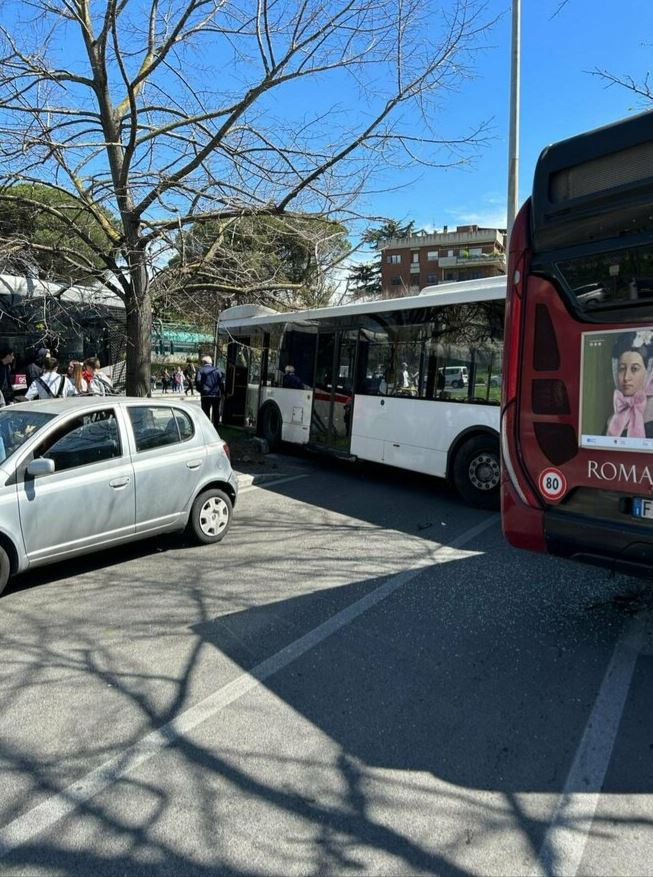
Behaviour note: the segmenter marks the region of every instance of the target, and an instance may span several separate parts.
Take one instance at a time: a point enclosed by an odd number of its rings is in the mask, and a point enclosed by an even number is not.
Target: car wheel
[[[223,491],[216,488],[211,488],[198,495],[193,504],[190,515],[188,526],[188,530],[195,540],[202,544],[216,543],[222,540],[228,531],[231,521],[233,507],[230,498]]]
[[[453,467],[453,477],[456,488],[466,503],[477,508],[490,509],[499,509],[500,463],[498,440],[489,435],[481,435],[466,441],[456,455]]]
[[[261,435],[266,441],[271,450],[277,450],[281,443],[282,429],[282,420],[281,413],[276,404],[267,404],[262,413]]]
[[[452,387],[457,388],[461,387],[463,385],[458,380],[454,380],[453,382],[452,380]]]
[[[0,595],[4,591],[9,579],[11,571],[11,565],[9,557],[5,549],[0,546]]]

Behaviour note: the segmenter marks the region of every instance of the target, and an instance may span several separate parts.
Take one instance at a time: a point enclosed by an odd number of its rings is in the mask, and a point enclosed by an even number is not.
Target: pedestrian
[[[194,396],[194,391],[197,371],[190,357],[187,361],[186,367],[184,371],[185,385],[185,396],[190,392],[191,396]]]
[[[282,387],[296,389],[304,389],[305,387],[299,376],[295,373],[295,369],[293,365],[289,364],[285,367],[285,371],[282,380]]]
[[[174,391],[179,393],[183,393],[184,377],[181,366],[177,366],[173,376],[174,380]]]
[[[79,361],[74,360],[69,363],[67,372],[67,376],[80,395],[84,395],[89,393],[89,386],[88,382],[84,376],[84,369],[83,364]]]
[[[83,376],[87,383],[89,392],[93,395],[97,395],[102,396],[114,394],[113,386],[110,377],[100,371],[100,363],[97,357],[88,357],[83,364]]]
[[[43,359],[50,354],[49,350],[43,347],[42,347],[37,350],[33,361],[27,365],[25,371],[27,389],[33,381],[43,373]]]
[[[43,361],[43,373],[35,379],[28,389],[25,397],[26,401],[37,399],[46,399],[59,398],[78,395],[76,388],[66,375],[59,374],[57,359],[48,354]]]
[[[163,394],[167,394],[168,390],[170,386],[170,375],[166,367],[161,374],[162,390]]]
[[[197,374],[196,381],[196,387],[200,394],[202,410],[217,429],[220,423],[220,403],[225,390],[224,381],[224,374],[214,365],[211,356],[203,356],[202,365]]]
[[[5,400],[5,404],[12,404],[14,400],[13,381],[13,374],[15,359],[15,352],[10,348],[2,348],[0,351],[0,390]]]

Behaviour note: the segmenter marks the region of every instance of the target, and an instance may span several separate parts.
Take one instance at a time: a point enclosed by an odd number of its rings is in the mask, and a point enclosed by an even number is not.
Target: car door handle
[[[123,477],[114,479],[109,482],[110,486],[115,489],[119,489],[126,486],[130,483],[130,477]]]
[[[200,468],[202,464],[202,460],[191,460],[186,463],[187,468],[194,470]]]

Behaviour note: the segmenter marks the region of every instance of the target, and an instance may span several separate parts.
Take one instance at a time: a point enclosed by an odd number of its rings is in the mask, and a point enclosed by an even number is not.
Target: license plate
[[[635,517],[642,518],[653,519],[653,499],[641,498],[633,498],[632,503],[632,515]]]

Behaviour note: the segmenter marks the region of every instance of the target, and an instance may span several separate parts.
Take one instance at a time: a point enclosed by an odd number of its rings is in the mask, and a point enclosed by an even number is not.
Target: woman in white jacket
[[[77,390],[67,376],[57,373],[58,362],[53,356],[47,356],[43,361],[43,374],[31,383],[25,396],[25,400],[59,398],[78,395]]]

